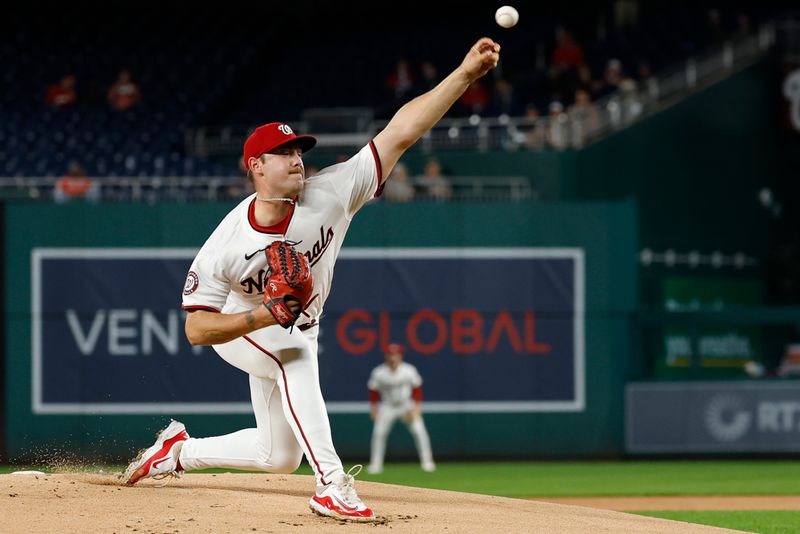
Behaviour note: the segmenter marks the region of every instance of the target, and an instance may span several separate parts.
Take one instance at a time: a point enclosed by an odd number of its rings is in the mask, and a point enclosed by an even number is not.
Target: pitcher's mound
[[[0,475],[0,514],[4,532],[29,534],[42,533],[214,533],[275,532],[342,533],[346,532],[423,533],[576,533],[717,533],[734,531],[603,510],[517,499],[407,487],[361,481],[357,482],[358,495],[384,520],[376,524],[347,524],[314,515],[307,504],[315,483],[311,476],[254,474],[189,474],[161,488],[153,480],[145,480],[133,487],[121,486],[114,474],[49,474],[45,475]]]

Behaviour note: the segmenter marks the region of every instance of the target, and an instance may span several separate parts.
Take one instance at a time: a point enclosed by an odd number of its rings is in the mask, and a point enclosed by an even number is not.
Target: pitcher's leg
[[[272,332],[268,338],[256,332],[244,338],[262,353],[264,357],[269,359],[277,365],[279,372],[276,381],[281,393],[283,412],[285,417],[316,476],[317,485],[325,485],[343,474],[342,464],[334,448],[327,412],[319,383],[315,346],[299,330],[292,333],[284,330],[280,333]]]
[[[293,430],[286,420],[283,410],[283,402],[281,396],[281,391],[276,382],[269,379],[262,379],[250,376],[251,394],[258,430],[256,446],[259,461],[264,463],[268,471],[276,473],[293,473],[299,466],[303,457],[303,452],[297,441]],[[269,410],[264,410],[265,405]]]
[[[226,435],[199,439],[191,438],[184,443],[180,456],[181,465],[187,470],[213,468],[229,468],[247,470],[258,470],[276,473],[290,473],[297,469],[302,458],[302,452],[283,414],[279,388],[273,380],[250,376],[251,398],[258,428],[245,429]]]

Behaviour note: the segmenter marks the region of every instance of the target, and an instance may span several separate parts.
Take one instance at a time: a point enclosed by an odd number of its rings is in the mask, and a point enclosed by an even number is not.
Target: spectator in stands
[[[524,129],[525,135],[524,144],[526,148],[533,150],[540,150],[545,147],[546,134],[544,125],[538,107],[533,103],[529,103],[526,107],[524,117]]]
[[[558,72],[563,71],[576,71],[586,62],[582,46],[576,42],[571,33],[562,27],[556,28],[556,45],[551,58],[551,68]]]
[[[219,200],[224,202],[227,201],[240,201],[255,190],[252,182],[249,177],[241,175],[246,175],[246,168],[243,161],[239,159],[238,166],[242,174],[235,177],[233,181],[226,186],[221,187],[219,191]]]
[[[573,38],[572,33],[559,26],[556,30],[556,45],[551,58],[549,73],[552,91],[565,95],[571,94],[577,82],[578,70],[586,63],[583,48]]]
[[[623,69],[622,62],[616,58],[611,58],[607,63],[601,83],[595,92],[594,98],[598,99],[608,95],[616,91],[619,87],[619,85],[623,78]]]
[[[517,104],[516,92],[515,88],[510,81],[504,78],[498,78],[495,83],[488,109],[488,114],[492,116],[518,116],[519,112]]]
[[[456,105],[456,112],[460,115],[481,115],[490,103],[490,94],[483,81],[480,79],[472,83],[465,93],[461,96]]]
[[[642,85],[646,84],[653,77],[652,72],[649,61],[645,59],[640,59],[637,65],[637,77],[638,81],[642,83]]]
[[[74,105],[77,101],[76,80],[75,75],[70,74],[61,78],[59,82],[48,86],[45,98],[45,103],[52,107],[60,109]]]
[[[141,93],[137,84],[132,81],[131,73],[127,70],[121,70],[115,82],[110,86],[107,97],[109,104],[111,108],[120,111],[126,110],[136,105],[141,100]]]
[[[416,181],[420,188],[420,193],[423,198],[433,199],[441,201],[451,199],[453,195],[452,187],[450,182],[444,175],[441,163],[436,158],[429,158],[425,165],[423,175]]]
[[[402,58],[397,61],[394,70],[387,76],[386,84],[388,88],[397,102],[403,102],[414,92],[415,77],[412,73],[409,62],[406,58]]]
[[[76,200],[82,199],[92,202],[97,202],[100,197],[100,187],[97,181],[92,178],[88,177],[82,166],[78,163],[73,161],[69,165],[67,173],[58,179],[55,184],[54,191],[54,199],[56,203],[65,203]]]
[[[649,61],[645,59],[640,59],[637,65],[637,72],[636,81],[639,92],[640,99],[643,101],[648,101],[652,100],[656,97],[658,89],[658,84],[657,80],[652,73]]]
[[[421,62],[420,69],[420,79],[418,85],[419,92],[424,93],[434,88],[441,81],[436,66],[429,60]]]
[[[390,177],[391,179],[386,181],[382,197],[389,202],[405,203],[413,200],[415,195],[415,190],[407,168],[402,162],[398,162],[392,171]]]
[[[640,115],[643,109],[642,96],[640,93],[637,83],[634,79],[628,76],[624,76],[620,82],[619,86],[619,90],[622,118],[626,122],[630,122]]]
[[[601,81],[594,78],[591,68],[586,63],[577,69],[577,86],[588,88],[593,99],[597,99],[598,92],[603,84]]]
[[[800,343],[792,342],[785,346],[784,354],[776,373],[780,377],[800,376]]]
[[[390,117],[403,105],[409,100],[416,95],[416,81],[408,60],[404,58],[400,58],[397,62],[394,68],[387,76],[384,83],[386,94],[386,101],[375,109],[375,115],[379,118],[386,118]]]
[[[565,112],[563,104],[557,100],[553,100],[548,107],[548,119],[546,135],[546,141],[549,146],[560,150],[566,148],[569,143],[568,118]]]
[[[592,101],[589,89],[582,87],[575,90],[574,102],[567,111],[570,121],[572,136],[572,141],[574,146],[583,146],[584,142],[594,134],[600,128],[600,113],[598,108]]]

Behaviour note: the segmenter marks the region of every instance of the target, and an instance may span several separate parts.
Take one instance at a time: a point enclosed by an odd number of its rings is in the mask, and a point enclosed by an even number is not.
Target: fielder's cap
[[[257,158],[260,156],[288,143],[297,142],[303,151],[307,152],[313,148],[317,143],[317,139],[309,135],[296,135],[292,129],[286,124],[278,122],[274,122],[260,126],[253,131],[244,143],[243,165],[246,170],[248,167],[247,163],[251,157]]]
[[[398,343],[390,343],[386,348],[385,352],[388,354],[400,353],[404,353],[406,348],[402,345]]]

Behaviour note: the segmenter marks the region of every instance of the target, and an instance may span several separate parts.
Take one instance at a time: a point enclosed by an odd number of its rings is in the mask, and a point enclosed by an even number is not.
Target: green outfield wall
[[[632,201],[608,203],[598,202],[498,204],[434,204],[390,205],[377,202],[364,208],[354,221],[343,249],[405,247],[580,249],[585,260],[585,369],[585,402],[582,410],[565,412],[491,413],[439,412],[426,415],[436,456],[454,458],[597,456],[619,455],[623,450],[623,388],[630,365],[631,318],[636,304],[637,257],[637,208]],[[221,414],[181,414],[33,413],[32,313],[32,260],[34,249],[198,248],[232,205],[53,205],[9,204],[5,209],[6,277],[6,390],[5,409],[7,448],[10,460],[41,459],[63,456],[123,458],[145,442],[170,416],[183,419],[192,434],[199,437],[224,433],[254,425],[253,416],[245,413]],[[367,413],[336,413],[331,416],[334,438],[341,455],[347,459],[366,460],[371,428]],[[413,457],[413,443],[402,429],[395,429],[389,448],[391,458]],[[88,393],[96,383],[109,377],[78,375]],[[493,381],[515,380],[499,365],[487,379]],[[510,303],[518,290],[512,280],[505,281]],[[71,284],[68,275],[55,272],[59,284]],[[142,284],[133,274],[118,283]],[[175,309],[179,308],[179,288],[175,288]],[[351,288],[355,306],[360,288]],[[131,372],[131,382],[147,380]],[[58,358],[51,346],[49,358]],[[75,380],[67,372],[62,380]]]

